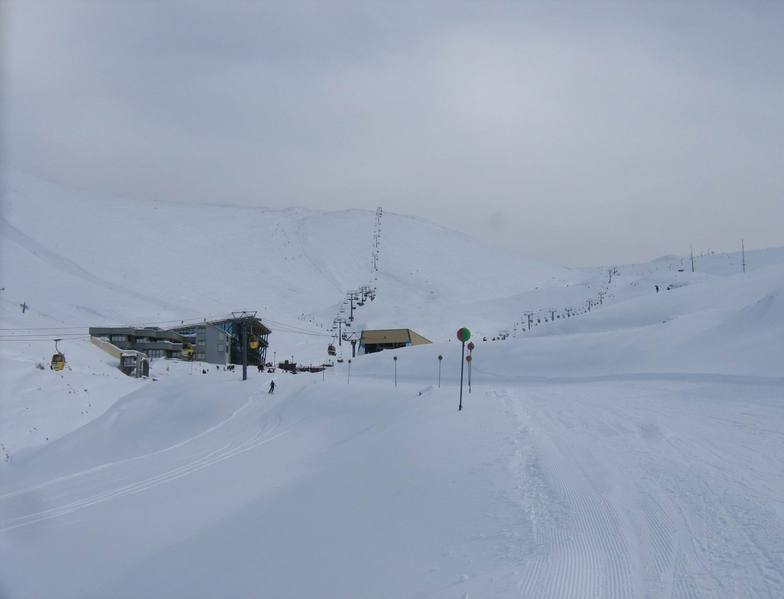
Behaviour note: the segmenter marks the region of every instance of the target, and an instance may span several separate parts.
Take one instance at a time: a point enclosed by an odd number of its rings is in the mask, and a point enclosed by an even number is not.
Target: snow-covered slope
[[[127,381],[103,389],[99,398],[56,412],[70,417],[44,418],[53,391],[65,400],[74,396],[63,377],[57,389],[35,365],[46,364],[54,348],[52,339],[59,337],[71,369],[87,375],[80,393],[97,395],[96,376],[116,376],[103,353],[88,342],[88,326],[137,324],[167,327],[184,321],[224,317],[232,310],[255,309],[272,330],[270,354],[316,364],[325,360],[331,324],[347,292],[367,283],[378,288],[377,299],[357,312],[355,326],[410,327],[433,339],[449,336],[454,318],[442,305],[497,297],[574,279],[574,273],[562,268],[521,261],[519,257],[503,254],[466,236],[418,218],[384,214],[380,270],[371,274],[374,213],[366,211],[319,212],[298,209],[276,210],[215,204],[197,205],[165,199],[143,199],[103,196],[14,171],[4,171],[0,225],[0,271],[2,278],[0,325],[0,381],[7,401],[1,408],[6,415],[0,428],[7,451],[43,443],[94,417],[128,391]],[[486,327],[496,331],[510,316],[487,310]]]
[[[309,597],[599,597],[613,599],[653,597],[779,597],[784,587],[782,489],[782,381],[655,375],[641,381],[612,377],[581,383],[478,377],[458,413],[456,379],[448,372],[441,388],[410,378],[413,355],[401,351],[400,384],[394,387],[388,354],[362,360],[388,366],[378,377],[340,369],[321,376],[280,377],[276,396],[262,392],[270,376],[253,373],[247,384],[226,372],[163,377],[126,397],[93,422],[41,450],[24,452],[5,467],[0,503],[0,574],[7,597],[206,597],[238,596]]]
[[[571,278],[565,269],[526,262],[514,255],[505,255],[466,236],[420,219],[389,214],[384,215],[381,268],[377,281],[371,279],[371,253],[374,213],[366,211],[319,212],[299,209],[274,210],[244,206],[196,205],[159,198],[146,200],[98,196],[88,191],[69,189],[13,171],[7,174],[3,195],[2,268],[6,296],[28,302],[35,312],[69,324],[202,318],[236,309],[257,308],[263,318],[287,320],[302,314],[319,313],[328,325],[346,292],[366,283],[376,284],[389,312],[416,315],[406,307],[434,301],[457,301],[508,295]],[[409,324],[414,328],[432,326],[432,334],[442,333],[424,318]]]
[[[464,597],[611,598],[780,597],[784,595],[784,402],[784,247],[746,253],[746,274],[736,253],[697,256],[694,274],[687,259],[671,255],[643,264],[573,270],[529,263],[426,221],[387,213],[383,219],[381,270],[370,279],[372,213],[261,209],[97,196],[12,172],[3,191],[0,351],[0,597]],[[233,309],[254,308],[270,323],[272,350],[304,361],[324,359],[327,331],[346,291],[367,282],[378,287],[377,299],[358,310],[355,326],[409,326],[431,338],[434,344],[355,358],[317,375],[286,375],[251,372],[247,383],[231,372],[165,359],[153,363],[153,380],[135,380],[119,375],[111,358],[85,340],[87,325],[168,322],[222,315]],[[475,333],[470,392],[466,384],[463,411],[457,412],[461,346],[452,336],[459,325]],[[35,367],[51,355],[53,336],[62,336],[70,367],[60,374]],[[263,392],[274,378],[276,395]]]

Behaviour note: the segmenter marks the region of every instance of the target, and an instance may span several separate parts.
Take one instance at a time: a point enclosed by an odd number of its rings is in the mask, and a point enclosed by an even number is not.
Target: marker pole
[[[461,354],[461,374],[460,383],[459,404],[459,411],[462,411],[463,382],[463,378],[465,359],[465,341],[463,341],[461,345],[462,345]]]

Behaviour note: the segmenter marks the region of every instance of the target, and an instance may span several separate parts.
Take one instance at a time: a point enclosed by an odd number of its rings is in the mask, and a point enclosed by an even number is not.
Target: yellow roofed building
[[[394,349],[411,346],[427,344],[432,342],[410,329],[380,329],[378,330],[365,330],[361,333],[359,353],[364,354],[374,353],[387,349]]]

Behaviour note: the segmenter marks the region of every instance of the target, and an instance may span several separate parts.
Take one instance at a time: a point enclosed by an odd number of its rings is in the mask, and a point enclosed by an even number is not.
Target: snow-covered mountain
[[[263,319],[288,320],[306,314],[329,325],[346,292],[369,283],[377,287],[384,302],[384,315],[367,316],[391,325],[402,324],[401,313],[407,325],[434,336],[443,335],[444,325],[431,310],[412,320],[418,312],[409,307],[495,298],[573,279],[567,270],[523,260],[518,256],[502,253],[459,233],[421,219],[386,213],[383,218],[380,272],[370,273],[374,212],[356,210],[327,212],[299,209],[274,210],[257,207],[195,204],[159,199],[136,199],[100,196],[85,190],[71,189],[13,171],[6,178],[3,199],[2,244],[6,296],[29,303],[34,314],[49,316],[54,324],[146,322],[200,318],[237,309],[257,309]]]

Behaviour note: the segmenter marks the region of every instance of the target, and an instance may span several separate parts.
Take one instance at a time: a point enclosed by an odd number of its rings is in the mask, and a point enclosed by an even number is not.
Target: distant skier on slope
[[[268,393],[271,394],[273,394],[274,393],[275,385],[274,381],[271,381]]]

